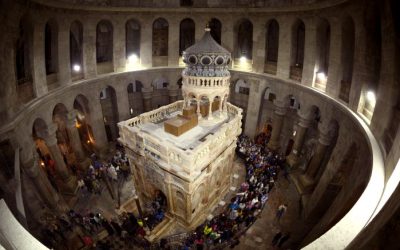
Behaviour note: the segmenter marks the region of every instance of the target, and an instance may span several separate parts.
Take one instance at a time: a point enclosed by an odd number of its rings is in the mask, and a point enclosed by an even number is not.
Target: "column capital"
[[[57,141],[56,132],[58,128],[56,124],[52,123],[53,124],[48,125],[48,132],[44,139],[47,145],[51,147],[57,144]]]
[[[299,120],[298,121],[298,125],[304,128],[309,128],[311,125],[313,121],[309,116],[306,116],[300,113],[298,113]]]
[[[142,91],[143,99],[148,99],[152,98],[153,88],[154,87],[149,87],[151,88],[143,88]]]
[[[329,146],[331,142],[332,138],[332,137],[329,133],[325,133],[321,131],[320,130],[318,141],[319,143],[325,146]]]
[[[275,114],[280,115],[282,116],[286,114],[287,110],[287,108],[284,102],[279,100],[275,100],[274,103],[274,110]]]
[[[73,109],[74,110],[70,110],[67,114],[67,118],[66,123],[67,128],[71,128],[75,127],[76,123],[76,119],[78,112],[77,110]]]

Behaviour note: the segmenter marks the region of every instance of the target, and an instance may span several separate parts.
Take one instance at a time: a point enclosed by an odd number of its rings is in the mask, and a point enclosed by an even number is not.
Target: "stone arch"
[[[32,71],[32,62],[31,58],[33,51],[32,52],[33,40],[33,33],[32,20],[28,15],[24,15],[20,20],[18,30],[19,28],[19,35],[16,40],[15,53],[15,68],[18,98],[20,102],[25,103],[34,98],[35,98],[35,91],[33,90]]]
[[[253,52],[253,26],[252,22],[248,19],[241,19],[236,23],[235,28],[235,39],[234,37],[235,44],[234,57],[238,59],[243,58],[247,59],[248,60],[252,60]]]
[[[190,18],[184,18],[180,23],[179,43],[179,55],[182,55],[182,52],[186,49],[191,46],[195,43],[195,22]]]
[[[83,148],[85,148],[87,152],[94,152],[94,148],[92,143],[94,142],[94,138],[91,124],[91,118],[90,107],[88,98],[84,95],[82,94],[78,94],[74,99],[73,108],[78,111],[77,112],[76,121],[76,126],[78,130],[81,143],[82,143]]]
[[[70,28],[70,60],[71,70],[72,80],[76,80],[84,78],[83,77],[83,26],[81,22],[77,20],[76,20],[71,23]]]
[[[135,56],[140,59],[140,51],[141,31],[141,27],[140,22],[133,18],[127,20],[125,25],[126,31],[126,59],[127,57],[128,61],[131,56],[133,57]],[[134,58],[130,59],[133,60]]]
[[[153,31],[152,46],[152,53],[153,57],[168,56],[168,47],[169,25],[167,20],[161,17],[154,20],[153,24],[153,28],[152,33]]]
[[[271,87],[266,87],[263,92],[262,98],[261,99],[260,110],[258,116],[258,127],[257,132],[268,133],[272,125],[272,121],[274,112],[274,100],[276,99],[276,95],[274,91]]]
[[[341,51],[341,80],[340,85],[339,98],[347,103],[349,102],[350,89],[351,89],[353,73],[354,58],[355,38],[355,25],[353,20],[351,16],[345,16],[342,21],[341,31],[342,33],[341,46],[342,44]]]
[[[210,31],[210,33],[213,38],[217,43],[221,44],[221,38],[222,28],[222,24],[220,20],[216,18],[212,18],[209,23]]]
[[[272,19],[267,22],[266,27],[265,53],[265,63],[264,72],[272,74],[276,74],[277,68],[278,57],[279,41],[279,24],[277,20],[276,19]]]
[[[58,69],[58,29],[59,29],[57,21],[55,19],[51,19],[46,22],[45,27],[44,37],[45,45],[45,65],[46,75],[57,73]],[[48,85],[52,83],[53,82],[48,82]]]
[[[293,23],[292,27],[291,36],[291,57],[290,78],[299,81],[301,81],[302,76],[302,72],[304,60],[305,38],[305,31],[306,31],[304,22],[302,20],[298,19]]]
[[[113,60],[113,27],[112,23],[108,20],[103,19],[97,23],[96,30],[96,61],[97,63],[101,63],[112,62]]]

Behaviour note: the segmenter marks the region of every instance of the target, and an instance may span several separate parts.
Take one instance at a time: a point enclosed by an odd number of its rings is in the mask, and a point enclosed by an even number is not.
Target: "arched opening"
[[[276,74],[277,68],[278,55],[279,43],[279,26],[278,22],[274,19],[267,24],[266,28],[267,30],[266,35],[265,56],[265,63],[264,72],[267,73],[272,74]]]
[[[58,188],[57,180],[56,165],[54,160],[51,155],[50,151],[44,139],[48,132],[46,122],[40,118],[37,118],[34,122],[32,128],[32,133],[33,139],[35,143],[37,155],[39,156],[38,161],[38,165],[46,174],[50,183],[55,190],[59,191],[59,186]]]
[[[118,113],[117,100],[116,93],[113,87],[109,86],[105,87],[100,93],[100,103],[102,108],[103,120],[105,128],[108,141],[115,141],[118,137],[118,129],[117,124],[119,120],[118,117]]]
[[[179,46],[179,55],[181,56],[183,51],[187,48],[191,46],[195,43],[195,24],[193,20],[189,18],[185,18],[187,19],[182,20],[180,24]]]
[[[58,26],[56,22],[52,19],[47,22],[45,26],[45,66],[48,89],[50,90],[54,88],[54,85],[57,81],[58,61]]]
[[[153,61],[153,66],[167,66],[168,64],[168,33],[169,27],[168,23],[165,19],[161,18],[157,18],[153,23],[152,49]]]
[[[272,121],[275,107],[274,104],[274,100],[276,99],[276,95],[274,94],[270,88],[266,88],[264,91],[263,99],[262,97],[260,108],[258,120],[258,125],[257,134],[262,133],[266,135],[264,136],[270,137],[270,133],[271,131],[270,127],[272,126]]]
[[[342,47],[341,52],[341,66],[342,76],[339,95],[339,98],[347,103],[349,102],[349,97],[351,86],[353,74],[354,55],[355,41],[355,27],[354,22],[352,18],[348,16],[344,20],[341,27],[342,31],[342,38],[341,42]]]
[[[53,112],[53,122],[57,125],[57,129],[56,133],[57,143],[61,153],[64,159],[64,162],[69,166],[71,166],[75,164],[75,158],[74,160],[73,150],[70,145],[70,140],[67,129],[66,124],[68,111],[64,104],[60,103],[59,103],[54,107]]]
[[[78,130],[80,138],[81,143],[86,152],[92,153],[96,151],[94,151],[93,140],[93,134],[91,126],[90,116],[89,103],[88,99],[84,96],[82,95],[78,95],[75,99],[73,105],[74,109],[78,111],[76,119],[76,126]]]
[[[32,22],[25,16],[20,20],[19,27],[19,35],[16,41],[15,52],[15,68],[17,84],[17,90],[18,98],[20,102],[25,103],[33,99],[35,96],[33,89],[31,59],[32,38],[33,30],[31,24]]]
[[[131,19],[126,22],[126,55],[127,63],[131,64],[135,63],[139,63],[140,57],[140,50],[141,32],[141,28],[139,22],[133,19]]]
[[[325,92],[328,75],[329,66],[330,44],[330,40],[331,34],[329,22],[325,19],[322,19],[317,27],[317,49],[316,66],[315,71],[316,75],[315,78],[314,87],[319,89]]]
[[[168,79],[164,78],[165,77],[161,77],[156,79],[155,79],[152,84],[153,88],[153,93],[152,100],[153,108],[156,108],[169,104],[169,100],[168,87],[169,84]]]
[[[304,60],[304,56],[305,34],[305,26],[303,21],[299,20],[297,20],[292,26],[291,57],[290,78],[297,81],[301,81],[302,77],[302,73]]]
[[[253,35],[253,24],[247,19],[243,20],[239,21],[236,27],[235,32],[235,40],[234,40],[236,44],[234,52],[234,67],[243,70],[252,70]]]
[[[218,19],[214,18],[213,17],[209,23],[210,33],[214,40],[219,44],[221,44],[221,35],[222,25],[221,23]]]
[[[97,24],[96,31],[96,55],[97,69],[97,73],[100,74],[108,73],[113,71],[113,27],[110,21],[106,20],[102,20]]]
[[[130,117],[134,117],[142,113],[143,113],[143,99],[142,92],[143,84],[139,81],[136,80],[134,83],[130,83],[127,88],[129,103],[129,109]]]
[[[72,80],[75,81],[83,78],[83,28],[82,23],[78,21],[75,21],[71,24],[70,29],[70,56],[71,74]]]

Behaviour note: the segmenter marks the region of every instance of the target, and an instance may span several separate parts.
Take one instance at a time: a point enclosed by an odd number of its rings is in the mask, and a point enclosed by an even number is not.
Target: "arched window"
[[[179,55],[182,55],[182,53],[185,49],[189,47],[195,43],[195,24],[193,20],[189,18],[182,20],[180,24],[179,51]]]
[[[221,44],[221,32],[222,26],[221,22],[217,19],[216,18],[212,18],[209,24],[210,29],[210,33],[214,40],[219,44]]]
[[[126,58],[130,58],[128,57],[135,55],[138,59],[140,56],[140,49],[141,29],[140,25],[136,20],[132,19],[131,19],[126,22]]]
[[[57,25],[54,20],[51,20],[46,23],[45,28],[45,63],[46,73],[47,75],[52,74],[57,72],[58,55],[57,51],[58,41],[58,34]]]
[[[32,29],[29,22],[26,17],[20,20],[19,29],[19,36],[16,43],[15,61],[17,85],[21,85],[32,81],[32,77],[31,73],[30,50],[30,44],[32,33]]]
[[[301,81],[302,75],[302,71],[304,59],[304,55],[305,35],[305,27],[304,23],[300,20],[297,20],[294,24],[292,28],[292,40],[291,65],[290,78],[299,81]]]
[[[266,28],[267,30],[266,34],[265,65],[265,72],[268,73],[272,74],[276,74],[278,57],[279,39],[279,25],[277,21],[276,20],[272,20],[267,24]]]
[[[236,40],[237,42],[236,53],[236,58],[241,58],[243,57],[249,60],[253,59],[252,58],[253,38],[253,26],[251,22],[246,19],[241,21],[238,25],[237,30],[237,36]]]
[[[153,39],[152,43],[153,51],[153,56],[168,56],[168,23],[165,19],[161,18],[159,18],[153,22]]]
[[[112,62],[113,60],[113,29],[112,25],[109,21],[103,20],[97,24],[96,35],[96,62],[99,63],[108,62]]]
[[[72,70],[72,75],[76,75],[81,73],[82,71],[83,59],[83,52],[82,48],[83,46],[83,30],[82,25],[79,21],[75,21],[71,24],[70,31],[70,63]]]
[[[346,17],[342,24],[342,39],[341,60],[342,76],[339,97],[340,99],[348,103],[349,101],[349,96],[350,92],[353,73],[354,50],[355,44],[355,28],[354,23],[351,17]]]

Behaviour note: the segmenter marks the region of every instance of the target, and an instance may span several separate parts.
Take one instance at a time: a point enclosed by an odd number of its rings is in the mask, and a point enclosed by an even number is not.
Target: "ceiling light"
[[[138,62],[138,56],[136,54],[132,54],[128,57],[128,61],[130,64],[134,64]]]
[[[73,70],[76,72],[80,72],[81,68],[81,66],[77,64],[73,65]]]

